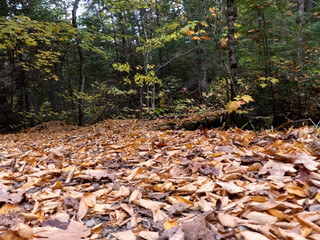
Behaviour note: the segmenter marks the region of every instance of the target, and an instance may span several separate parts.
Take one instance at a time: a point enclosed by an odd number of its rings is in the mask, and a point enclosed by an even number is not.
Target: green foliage
[[[60,52],[52,50],[52,45],[54,41],[64,41],[73,37],[74,33],[74,29],[65,24],[56,24],[45,22],[45,23],[32,20],[28,17],[24,16],[16,16],[13,18],[0,18],[0,50],[7,50],[8,52],[12,51],[16,56],[17,65],[20,66],[23,71],[40,71],[43,75],[45,80],[50,79],[58,80],[57,76],[51,71],[54,64],[59,62]],[[28,58],[21,56],[28,56]]]
[[[167,114],[184,114],[190,111],[200,112],[210,109],[227,108],[229,112],[245,113],[253,119],[257,116],[285,115],[289,118],[307,118],[316,113],[320,84],[319,75],[320,52],[319,45],[320,19],[319,2],[313,1],[311,7],[306,5],[303,13],[299,12],[296,3],[291,1],[245,0],[236,1],[237,11],[235,39],[238,68],[239,97],[230,100],[230,82],[228,66],[228,30],[226,12],[226,1],[194,1],[166,0],[160,1],[134,0],[122,1],[106,0],[102,1],[91,0],[82,5],[78,17],[78,30],[77,34],[71,24],[70,2],[38,0],[15,6],[11,0],[0,3],[0,83],[4,81],[10,92],[6,98],[14,113],[20,113],[22,124],[31,124],[52,119],[61,118],[75,122],[77,100],[84,99],[86,123],[91,123],[110,117],[148,117],[163,116]],[[79,58],[76,39],[79,41],[84,54],[85,92],[79,92]],[[254,110],[249,112],[248,106]],[[206,84],[202,85],[202,79]]]

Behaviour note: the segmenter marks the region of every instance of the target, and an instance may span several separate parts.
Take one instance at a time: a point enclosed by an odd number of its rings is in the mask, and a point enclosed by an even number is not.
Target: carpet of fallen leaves
[[[83,239],[156,240],[206,240],[239,239],[250,240],[281,239],[287,240],[320,239],[320,168],[319,164],[320,150],[319,132],[311,128],[290,129],[283,132],[256,132],[237,129],[224,131],[201,129],[195,131],[173,130],[159,131],[157,127],[166,124],[165,120],[146,121],[140,120],[109,120],[92,126],[81,128],[53,123],[44,124],[21,133],[0,135],[0,239],[55,239],[70,240]]]

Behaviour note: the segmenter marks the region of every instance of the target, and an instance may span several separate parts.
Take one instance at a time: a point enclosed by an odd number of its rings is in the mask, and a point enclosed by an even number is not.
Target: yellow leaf
[[[228,47],[227,41],[228,39],[223,38],[219,41],[221,42],[221,46],[224,50],[225,49]]]
[[[186,147],[189,149],[192,149],[193,148],[192,144],[188,143],[187,145],[186,143]]]
[[[291,185],[290,187],[290,185],[285,188],[288,192],[288,193],[296,195],[302,197],[307,197],[308,193],[308,188],[306,187],[303,188],[298,186]]]
[[[257,202],[266,202],[269,200],[265,197],[261,196],[253,196],[249,198],[252,200],[250,201]]]
[[[13,205],[9,204],[4,204],[0,209],[0,215],[2,215],[10,213],[15,211],[16,212],[20,211],[20,207],[18,206]]]
[[[103,230],[103,223],[101,223],[97,225],[92,228],[91,229],[92,234],[93,233],[100,234]]]
[[[208,23],[204,21],[201,22],[201,23],[204,27],[208,27]]]
[[[254,99],[249,95],[244,95],[240,98],[247,103],[251,102],[249,101],[254,101]]]
[[[242,107],[240,106],[244,104],[244,102],[242,101],[232,101],[228,103],[226,107],[229,113],[233,112],[234,110],[235,112],[239,109],[238,108]]]
[[[318,202],[320,203],[320,193],[317,193],[315,197]]]
[[[291,218],[286,214],[285,214],[281,211],[274,209],[269,209],[268,211],[272,216],[277,217],[279,221],[286,220],[290,222],[291,220]]]
[[[61,182],[59,181],[57,181],[52,187],[52,189],[62,189],[63,186]]]
[[[166,220],[163,224],[164,229],[167,230],[175,227],[178,226],[178,222],[175,220]]]
[[[194,203],[193,202],[186,199],[186,198],[179,196],[171,196],[166,199],[172,204],[179,203],[184,203],[189,205],[194,206]]]
[[[25,43],[30,46],[34,46],[37,45],[37,42],[31,39],[29,39],[31,40],[27,39],[26,38]]]

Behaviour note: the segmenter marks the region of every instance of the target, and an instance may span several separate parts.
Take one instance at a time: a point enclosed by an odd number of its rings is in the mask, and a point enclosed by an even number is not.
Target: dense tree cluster
[[[159,116],[170,113],[179,114],[189,111],[210,111],[223,108],[241,115],[248,120],[261,117],[271,124],[278,125],[285,119],[311,119],[316,122],[319,105],[320,77],[319,63],[320,51],[320,3],[312,0],[283,0],[279,1],[261,0],[125,0],[74,0],[36,0],[32,1],[6,0],[0,2],[0,127],[17,128],[36,124],[43,121],[62,119],[82,125],[93,123],[106,118],[143,117]]]

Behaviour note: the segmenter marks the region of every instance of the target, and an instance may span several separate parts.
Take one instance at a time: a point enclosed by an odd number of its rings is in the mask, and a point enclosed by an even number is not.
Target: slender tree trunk
[[[235,23],[237,15],[237,10],[235,0],[228,0],[227,3],[227,11],[228,31],[228,40],[229,60],[230,79],[231,81],[231,99],[234,99],[238,94],[238,72],[237,74],[238,68],[237,57],[236,53],[235,42]]]
[[[28,83],[25,70],[20,67],[18,74],[16,76],[16,87],[18,91],[17,106],[17,108],[18,112],[22,112],[23,113],[23,117],[25,116],[26,112],[29,112],[31,110],[30,105],[30,101],[28,91]],[[19,62],[21,63],[25,62],[21,53],[18,53]]]
[[[84,54],[83,50],[81,46],[81,38],[78,32],[77,33],[76,40],[78,53],[79,57],[79,90],[80,96],[78,96],[77,106],[78,110],[78,125],[83,127],[84,123],[84,100],[83,96],[80,95],[85,92],[84,91],[85,85],[84,64]],[[72,24],[76,31],[78,30],[77,21],[77,15],[76,15],[80,0],[75,0],[72,12]]]
[[[160,14],[161,14],[158,7],[155,8],[156,18],[156,23],[159,28],[161,27],[160,16],[161,18]],[[163,64],[163,52],[161,47],[159,48],[158,49],[158,63],[160,67]],[[159,75],[160,79],[164,77],[163,76],[164,69],[159,68]],[[157,7],[158,5],[159,7],[159,3],[160,4],[158,0],[156,2]]]
[[[312,9],[313,4],[313,0],[305,0],[305,10],[306,12],[310,12]]]
[[[202,92],[208,89],[209,88],[209,84],[207,78],[207,72],[205,58],[205,51],[201,44],[196,42],[197,45],[198,43],[198,47],[196,50],[196,57],[195,61],[196,67],[198,91],[199,98],[200,100],[202,96]]]
[[[263,44],[264,56],[264,60],[265,70],[264,68],[265,74],[265,78],[271,77],[270,60],[270,50],[268,37],[267,32],[266,20],[265,19],[264,12],[262,11],[263,12],[259,13],[261,18],[261,22],[260,27],[262,28],[263,32]],[[275,92],[274,87],[272,82],[270,82],[271,95],[272,99],[273,119],[273,126],[277,126],[278,124],[277,108],[276,103]]]
[[[121,35],[122,47],[122,53],[121,60],[124,62],[128,62],[128,58],[127,41],[125,35],[125,29],[124,22],[126,21],[125,16],[121,11],[118,16],[118,17],[120,21],[119,26],[120,24],[120,30],[122,37]]]
[[[305,13],[305,1],[303,0],[298,0],[298,6],[299,24],[299,29],[297,43],[298,52],[297,53],[297,58],[296,63],[298,68],[300,68],[303,66],[304,62],[303,60],[305,52],[304,49],[304,40],[303,33],[302,31],[305,24],[304,11]],[[299,79],[299,75],[298,77],[295,73],[295,81],[297,89],[297,98],[299,106],[299,117],[302,118],[303,118],[303,110],[300,92]]]
[[[305,9],[305,5],[304,0],[298,0],[298,6],[299,22],[299,26],[300,30],[299,32],[297,44],[298,44],[298,49],[297,62],[298,64],[302,64],[302,60],[304,52],[304,48],[303,45],[304,41],[303,36],[302,29],[305,24],[304,13]]]

